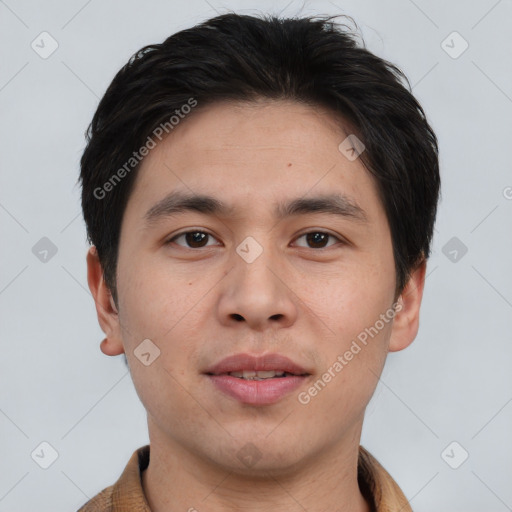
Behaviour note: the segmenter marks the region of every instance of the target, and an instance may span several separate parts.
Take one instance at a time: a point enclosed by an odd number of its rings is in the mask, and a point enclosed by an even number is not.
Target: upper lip
[[[208,368],[204,373],[217,375],[246,370],[251,371],[271,371],[269,370],[282,371],[297,375],[309,375],[309,373],[302,367],[294,362],[286,356],[275,353],[271,353],[257,356],[246,353],[240,353],[225,358]]]

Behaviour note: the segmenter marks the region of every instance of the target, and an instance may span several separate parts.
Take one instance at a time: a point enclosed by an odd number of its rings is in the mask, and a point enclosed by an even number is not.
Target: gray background
[[[510,0],[452,1],[401,0],[256,2],[210,0],[168,1],[30,1],[0,0],[0,34],[2,57],[0,73],[0,217],[2,250],[0,256],[1,355],[0,362],[0,511],[71,511],[118,478],[133,450],[148,442],[144,409],[138,399],[121,356],[112,359],[100,353],[99,344],[103,338],[87,286],[85,229],[80,210],[80,191],[76,183],[85,130],[102,95],[118,69],[143,45],[161,41],[170,34],[228,9],[250,14],[258,10],[286,15],[344,13],[354,17],[370,51],[395,63],[405,72],[441,143],[442,197],[424,297],[419,336],[408,350],[390,355],[376,393],[368,408],[362,442],[394,476],[416,512],[497,512],[512,510],[512,447],[509,439],[512,423],[511,321],[512,305],[512,176],[510,158],[512,123],[512,4]],[[45,60],[30,45],[46,30],[60,46]],[[44,255],[36,244],[45,236],[57,247],[57,253]],[[48,442],[59,455],[46,470],[39,465],[52,462],[50,449],[41,442]],[[470,457],[456,469],[461,462],[466,450]]]

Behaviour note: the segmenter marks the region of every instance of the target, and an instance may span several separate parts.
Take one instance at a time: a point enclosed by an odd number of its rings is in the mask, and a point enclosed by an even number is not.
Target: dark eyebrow
[[[360,222],[367,222],[367,217],[365,211],[353,200],[343,194],[330,194],[307,198],[298,198],[284,204],[277,205],[275,216],[279,219],[300,214],[324,213],[342,217],[347,217]]]
[[[193,211],[208,215],[228,217],[233,215],[235,209],[212,196],[174,191],[169,194],[150,208],[145,214],[144,219],[148,225],[152,224],[163,218],[189,211]],[[355,220],[361,222],[367,222],[367,217],[364,210],[348,197],[342,194],[328,194],[309,198],[298,198],[285,203],[277,204],[274,213],[275,217],[280,220],[286,217],[316,213],[325,213]]]
[[[196,194],[191,194],[175,191],[167,195],[148,210],[144,217],[147,224],[151,224],[165,217],[190,211],[194,211],[208,215],[223,216],[228,216],[232,214],[233,210],[219,200],[211,196]]]

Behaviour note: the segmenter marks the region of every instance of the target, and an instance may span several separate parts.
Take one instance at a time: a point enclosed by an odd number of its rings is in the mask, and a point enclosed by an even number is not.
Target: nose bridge
[[[278,320],[283,324],[288,324],[295,320],[296,310],[292,294],[289,288],[283,284],[283,276],[280,276],[282,266],[277,255],[277,249],[272,246],[271,234],[263,232],[254,236],[248,236],[236,247],[232,257],[232,267],[220,298],[219,311],[223,321],[244,320],[254,328],[263,326],[266,322]]]
[[[262,233],[251,236],[247,236],[236,248],[234,258],[233,257],[237,284],[251,286],[263,293],[278,292],[278,280],[275,274],[278,263],[275,249],[272,245],[272,237],[271,233]]]

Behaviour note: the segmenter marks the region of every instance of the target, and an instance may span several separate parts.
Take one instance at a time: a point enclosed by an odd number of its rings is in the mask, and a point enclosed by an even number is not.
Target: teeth
[[[230,372],[229,375],[250,380],[261,380],[269,378],[278,377],[285,375],[285,371],[246,371],[242,371]]]

